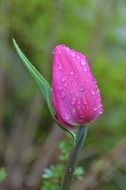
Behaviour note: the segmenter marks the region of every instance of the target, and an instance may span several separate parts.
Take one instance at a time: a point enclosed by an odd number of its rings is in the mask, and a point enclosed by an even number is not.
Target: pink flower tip
[[[54,109],[56,113],[56,118],[61,125],[65,125],[63,127],[84,125],[89,123],[97,119],[103,112],[103,105],[102,107],[100,92],[98,88],[97,83],[94,77],[91,72],[88,62],[87,57],[84,55],[74,50],[69,48],[64,45],[58,45],[54,48],[53,55],[52,78],[52,98]]]

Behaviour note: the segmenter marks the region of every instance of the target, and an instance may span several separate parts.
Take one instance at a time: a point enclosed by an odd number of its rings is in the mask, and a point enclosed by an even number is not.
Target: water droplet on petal
[[[84,87],[81,87],[80,90],[80,92],[83,92],[84,91]]]
[[[80,118],[83,119],[84,117],[84,115],[80,115]]]
[[[81,61],[81,65],[85,65],[86,64],[85,60],[82,59]]]
[[[100,92],[100,90],[98,88],[96,92],[97,92],[98,95]]]
[[[103,112],[104,111],[100,111],[99,114],[101,115]]]
[[[65,82],[67,80],[64,78],[63,77],[62,82]]]
[[[71,56],[74,57],[75,57],[75,53],[71,51]]]
[[[72,111],[73,115],[76,111],[75,108],[73,108]]]
[[[62,53],[60,49],[58,52],[60,55]]]
[[[70,74],[73,75],[74,75],[74,71],[71,71]]]
[[[94,107],[93,110],[96,111],[99,109],[96,107]]]
[[[78,54],[76,57],[79,61],[80,57]]]
[[[98,108],[102,108],[103,106],[101,103],[98,107]]]
[[[68,114],[66,114],[65,117],[66,120],[69,120],[70,119],[70,115]]]
[[[95,95],[95,91],[93,89],[91,92],[92,95]]]
[[[87,70],[87,67],[84,67],[84,72],[88,71]]]
[[[74,81],[74,86],[77,87],[79,85],[75,82]]]
[[[65,82],[64,85],[66,87],[69,85]]]
[[[62,69],[62,65],[60,63],[58,66],[58,69]]]
[[[64,51],[65,49],[68,53],[70,49],[68,47],[64,47]]]

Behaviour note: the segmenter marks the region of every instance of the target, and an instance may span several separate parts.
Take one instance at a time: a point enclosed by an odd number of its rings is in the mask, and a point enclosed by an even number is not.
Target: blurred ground
[[[58,146],[60,139],[66,139],[65,133],[54,124],[39,91],[19,60],[12,43],[12,38],[14,37],[23,51],[32,62],[41,72],[50,83],[51,81],[52,50],[55,44],[64,43],[72,48],[82,52],[88,56],[92,70],[97,80],[102,95],[104,107],[104,113],[101,118],[91,125],[84,152],[79,162],[85,167],[85,174],[83,180],[77,181],[73,184],[73,189],[82,190],[114,190],[118,189],[122,190],[126,190],[126,107],[126,0],[108,0],[110,1],[102,0],[68,0],[48,0],[44,1],[40,0],[33,0],[29,1],[23,0],[0,0],[0,168],[6,170],[7,176],[0,184],[0,190],[32,190],[43,189],[40,182],[43,169],[53,163],[57,163],[57,157],[59,153]]]

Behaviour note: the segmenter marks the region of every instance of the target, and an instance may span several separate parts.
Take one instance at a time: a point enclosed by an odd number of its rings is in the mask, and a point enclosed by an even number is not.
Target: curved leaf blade
[[[35,82],[36,83],[45,99],[49,109],[51,113],[51,114],[58,125],[59,127],[66,131],[70,134],[72,135],[74,141],[75,143],[76,137],[76,132],[73,132],[73,131],[62,126],[60,124],[56,119],[55,116],[55,112],[53,108],[51,94],[51,88],[48,82],[47,81],[40,73],[31,63],[24,54],[19,47],[15,40],[16,39],[13,39],[13,43],[18,55],[19,55],[19,56],[23,63],[26,68],[31,75]]]
[[[54,118],[54,116],[55,112],[54,112],[52,104],[51,93],[51,89],[49,83],[47,81],[31,63],[26,57],[17,44],[15,40],[16,39],[13,39],[13,43],[15,48],[17,52],[17,53],[22,61],[24,65],[27,69],[28,71],[31,75],[37,85],[42,93],[44,97],[44,98],[46,101],[50,111]]]

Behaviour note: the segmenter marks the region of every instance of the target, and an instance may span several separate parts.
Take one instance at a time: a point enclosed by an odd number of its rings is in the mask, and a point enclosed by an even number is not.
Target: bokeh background
[[[74,179],[72,190],[126,190],[126,1],[124,0],[68,0],[32,0],[28,1],[24,0],[0,0],[0,190],[58,190],[64,167],[67,157],[58,159],[62,153],[68,155],[72,139],[54,123],[39,90],[37,88],[34,82],[25,69],[16,53],[12,43],[12,38],[14,37],[22,50],[36,67],[50,83],[51,81],[52,49],[56,44],[63,43],[76,50],[80,51],[88,56],[92,70],[97,80],[102,96],[104,108],[104,114],[95,122],[91,124],[85,146],[80,157],[79,165],[81,166],[80,174],[84,168],[84,174],[78,179]],[[47,176],[42,177],[43,170],[53,166],[52,169],[48,169]],[[52,172],[52,177],[49,176],[48,172]]]

